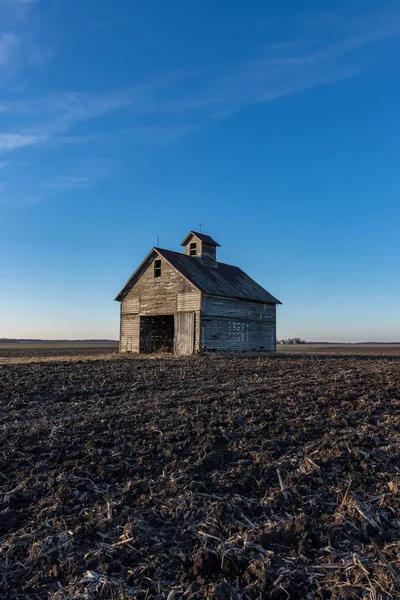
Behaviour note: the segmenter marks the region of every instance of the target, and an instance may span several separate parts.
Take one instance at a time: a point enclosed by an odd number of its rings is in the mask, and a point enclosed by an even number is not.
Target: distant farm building
[[[198,352],[215,352],[276,351],[276,305],[280,302],[239,268],[217,261],[216,252],[219,244],[207,235],[191,231],[183,241],[184,254],[154,247],[115,299],[120,302],[120,353],[150,353],[168,349],[178,355],[188,355]]]

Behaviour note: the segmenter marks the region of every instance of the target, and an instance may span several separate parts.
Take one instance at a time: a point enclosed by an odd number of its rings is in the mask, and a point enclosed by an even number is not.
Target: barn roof
[[[196,236],[199,239],[204,243],[211,246],[220,247],[220,244],[213,239],[212,237],[199,232],[194,231],[190,231],[190,232],[185,238],[181,244],[181,246],[185,246],[192,235]]]
[[[153,253],[157,253],[166,260],[203,294],[273,304],[282,304],[274,297],[238,267],[219,262],[214,266],[208,266],[202,263],[196,258],[181,253],[159,248],[153,249],[129,280],[123,289],[115,299],[121,302],[142,274],[154,257]]]

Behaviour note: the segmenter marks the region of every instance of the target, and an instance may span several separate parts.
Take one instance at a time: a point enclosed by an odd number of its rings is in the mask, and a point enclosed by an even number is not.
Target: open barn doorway
[[[140,317],[140,353],[153,353],[161,351],[168,352],[172,352],[174,348],[174,315],[162,315],[158,316],[148,316]]]

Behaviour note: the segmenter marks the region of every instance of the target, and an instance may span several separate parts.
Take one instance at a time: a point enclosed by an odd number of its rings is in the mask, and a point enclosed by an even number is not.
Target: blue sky
[[[204,231],[220,241],[219,260],[240,266],[283,302],[278,315],[278,337],[298,336],[311,340],[375,340],[400,341],[400,307],[399,193],[400,123],[399,114],[400,4],[396,1],[288,0],[216,1],[158,0],[0,0],[0,336],[56,338],[118,337],[119,305],[112,300],[158,238],[162,247],[179,250],[181,240],[202,221]]]

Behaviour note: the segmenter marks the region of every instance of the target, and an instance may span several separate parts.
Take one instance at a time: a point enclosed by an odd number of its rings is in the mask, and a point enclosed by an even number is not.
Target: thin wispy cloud
[[[30,7],[39,2],[39,0],[0,0],[0,7],[7,7],[11,9],[17,10],[17,11],[22,9],[25,10],[29,9]]]
[[[21,41],[19,37],[12,33],[0,33],[0,67],[8,66],[8,67],[13,65],[17,58],[19,54],[20,50]]]
[[[164,144],[175,140],[193,131],[193,125],[186,123],[140,126],[125,129],[119,134],[107,130],[102,134],[86,136],[75,136],[68,134],[74,126],[94,120],[122,110],[126,111],[127,118],[133,114],[155,114],[163,111],[160,106],[160,98],[172,80],[176,80],[176,74],[168,78],[163,77],[151,82],[131,87],[125,90],[96,95],[94,94],[71,92],[9,102],[0,102],[0,117],[22,116],[27,124],[21,133],[0,133],[0,152],[51,141],[58,144],[86,143],[112,140],[114,145],[118,136],[122,143],[131,140]]]
[[[173,98],[164,106],[164,110],[179,113],[204,111],[214,118],[223,118],[248,105],[272,101],[320,86],[334,83],[350,78],[363,71],[368,65],[365,56],[361,57],[358,51],[367,49],[382,41],[400,33],[400,13],[352,20],[342,19],[334,19],[335,27],[327,41],[317,36],[313,37],[308,33],[304,40],[300,34],[297,42],[289,41],[267,45],[262,55],[235,67],[230,73],[216,75],[210,83],[190,95]]]
[[[29,177],[26,181],[23,179],[12,185],[4,181],[0,181],[0,205],[11,205],[18,208],[39,203],[44,201],[53,200],[72,191],[88,190],[115,175],[119,168],[117,163],[114,159],[88,158],[78,159],[70,166],[67,172],[50,175],[46,179]],[[0,170],[4,167],[8,166],[12,163],[0,162]],[[25,170],[30,165],[25,164]]]
[[[17,35],[11,32],[0,32],[0,89],[7,92],[6,84],[11,83],[18,73],[22,70],[36,65],[40,65],[46,58],[46,54],[39,49],[32,36],[28,35]]]
[[[0,153],[4,153],[8,151],[11,151],[16,149],[34,145],[38,143],[43,140],[39,136],[29,135],[14,134],[0,133]]]
[[[85,176],[79,176],[65,175],[56,178],[53,180],[46,182],[41,185],[42,188],[50,190],[63,191],[71,190],[72,189],[90,187],[92,181],[89,177]]]
[[[18,185],[11,185],[6,182],[0,181],[0,206],[12,206],[16,208],[23,208],[30,204],[33,204],[42,200],[42,198],[30,189],[24,186]]]
[[[66,192],[71,190],[88,189],[93,187],[98,183],[107,179],[115,174],[119,167],[114,159],[104,159],[100,157],[85,157],[76,160],[69,168],[69,171],[49,177],[46,181],[39,182],[36,188],[38,194],[42,194],[44,198],[56,195],[61,192]]]
[[[29,13],[34,6],[39,3],[39,0],[0,0],[0,12],[3,20],[7,24],[11,21],[26,19]]]
[[[30,98],[25,100],[0,103],[0,113],[31,115],[34,118],[50,119],[53,123],[52,127],[55,131],[62,130],[67,128],[75,123],[92,119],[103,115],[109,112],[132,104],[133,98],[130,93],[120,91],[103,94],[91,94],[75,92],[70,92]]]
[[[46,145],[53,150],[72,144],[91,145],[94,151],[115,149],[118,144],[137,144],[149,149],[168,145],[207,127],[208,123],[228,118],[236,112],[256,104],[267,103],[321,86],[329,85],[352,78],[367,69],[371,61],[378,60],[376,51],[380,43],[400,33],[400,12],[382,11],[378,14],[353,17],[321,12],[317,17],[304,17],[297,22],[291,16],[291,28],[280,25],[280,31],[291,30],[291,38],[266,42],[253,57],[242,62],[236,61],[230,67],[214,65],[206,71],[186,72],[179,69],[143,82],[101,92],[64,91],[55,93],[23,95],[10,93],[0,103],[0,154],[25,149],[33,153],[35,146]],[[35,57],[35,52],[27,52],[30,37],[10,32],[0,32],[0,86],[7,71],[15,73]],[[90,184],[97,179],[81,173],[71,173],[62,175],[37,186],[43,190],[63,191]],[[26,17],[36,4],[36,0],[0,0],[0,10],[5,9]],[[116,127],[110,116],[120,115],[126,125]],[[88,126],[93,120],[97,120],[95,129]]]
[[[96,96],[84,94],[73,94],[70,93],[25,101],[5,103],[0,104],[0,116],[23,115],[30,118],[22,133],[0,133],[0,152],[5,152],[28,146],[36,145],[51,140],[56,136],[68,131],[73,125],[103,116],[109,113],[130,105],[132,101],[124,94],[119,93],[101,96]]]
[[[330,84],[351,78],[366,68],[365,59],[356,54],[358,50],[363,49],[400,32],[400,13],[349,20],[328,15],[326,22],[332,21],[334,26],[327,41],[311,37],[309,33],[310,23],[306,22],[307,38],[302,39],[300,30],[297,41],[283,40],[266,46],[262,54],[252,60],[237,65],[228,72],[215,70],[207,76],[177,72],[140,84],[102,94],[68,92],[0,104],[0,114],[21,114],[31,118],[28,133],[34,136],[37,143],[68,133],[76,125],[122,110],[126,111],[127,118],[137,115],[154,115],[157,119],[146,125],[146,131],[159,129],[160,133],[168,131],[172,141],[197,129],[192,122],[194,113],[200,125],[205,119],[225,118],[241,108],[253,104],[268,102],[319,86]],[[0,64],[9,59],[20,43],[15,38],[9,37],[4,40],[2,52],[0,39]],[[185,85],[189,77],[191,93],[186,92]],[[180,119],[179,123],[167,121],[171,117]],[[161,114],[166,120],[162,123],[158,122]],[[318,29],[323,30],[319,21]],[[70,144],[73,138],[69,136]]]
[[[0,0],[0,91],[7,91],[6,85],[12,81],[20,71],[31,66],[40,64],[49,54],[35,40],[35,35],[30,29],[29,17],[34,6],[38,4],[39,0]]]
[[[132,127],[101,133],[83,136],[81,135],[62,135],[54,137],[48,144],[53,148],[58,148],[70,145],[87,145],[106,146],[111,150],[123,145],[136,145],[140,147],[145,147],[158,148],[170,145],[181,138],[197,131],[197,126],[191,123],[175,124],[164,125],[153,125]]]

